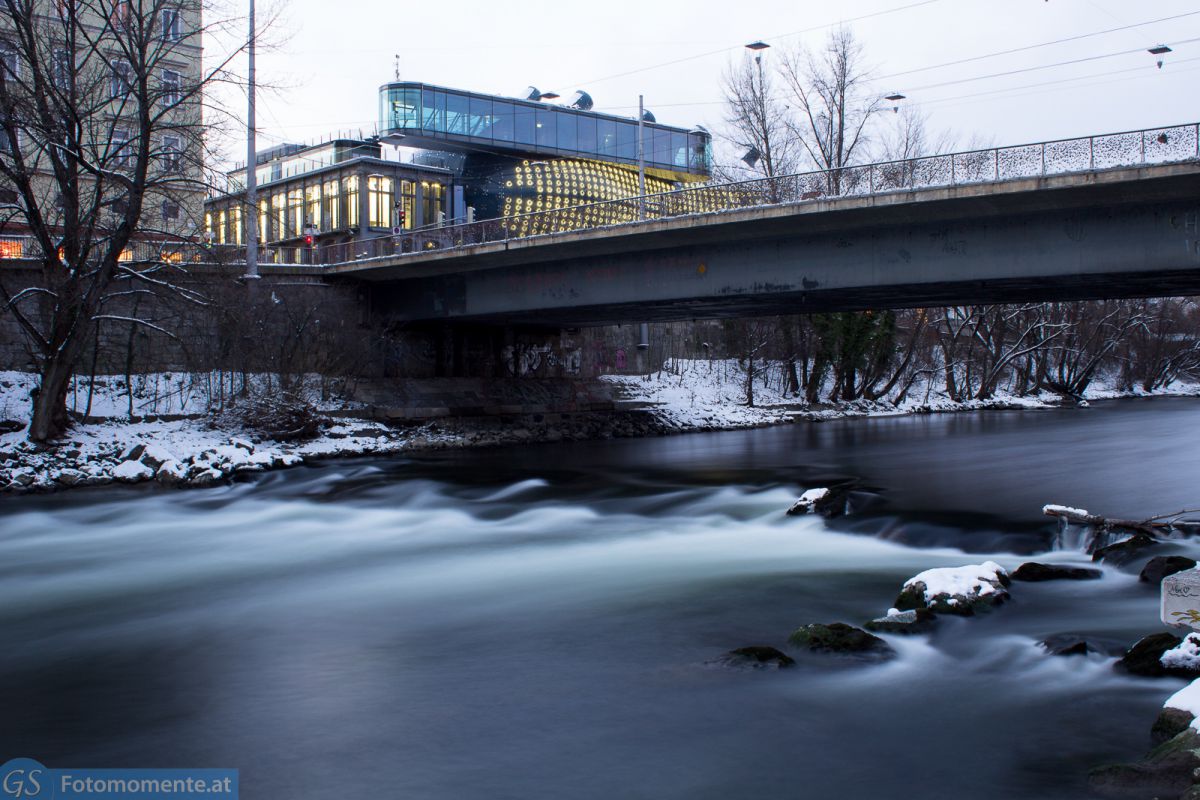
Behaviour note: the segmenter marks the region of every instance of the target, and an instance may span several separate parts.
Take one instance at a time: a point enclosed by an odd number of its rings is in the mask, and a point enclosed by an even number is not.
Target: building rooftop
[[[397,143],[412,147],[465,152],[480,152],[521,157],[538,156],[570,157],[633,165],[638,163],[638,120],[572,107],[445,88],[416,82],[392,82],[380,87],[380,132],[404,138]],[[691,130],[645,121],[642,130],[646,170],[673,180],[694,181],[707,179],[711,171],[711,135],[702,129]]]

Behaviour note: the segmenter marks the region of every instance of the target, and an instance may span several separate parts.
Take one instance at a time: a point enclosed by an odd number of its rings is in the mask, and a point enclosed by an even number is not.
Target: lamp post
[[[765,88],[762,63],[762,51],[769,48],[771,46],[760,39],[745,45],[746,48],[754,53],[758,73],[760,90],[765,95]]]
[[[246,246],[246,271],[243,277],[249,284],[261,278],[258,271],[258,214],[256,162],[256,113],[255,102],[256,88],[255,59],[256,37],[255,14],[255,0],[249,0],[248,78],[247,156],[246,169],[246,201],[248,208],[245,216]]]
[[[645,184],[644,130],[644,96],[639,94],[638,127],[638,140],[637,149],[638,163],[639,197],[638,205],[639,215],[639,220],[645,219],[645,197],[646,193]]]

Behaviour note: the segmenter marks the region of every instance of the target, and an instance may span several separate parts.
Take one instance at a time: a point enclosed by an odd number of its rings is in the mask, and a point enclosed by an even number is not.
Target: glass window
[[[614,120],[599,120],[597,127],[597,152],[602,155],[609,156],[615,156],[617,153],[617,122]]]
[[[578,131],[578,148],[581,152],[592,153],[597,152],[597,122],[594,117],[579,115],[577,119]]]
[[[303,190],[300,186],[288,190],[288,215],[286,237],[299,236],[303,232],[304,224],[304,203]]]
[[[241,246],[244,244],[244,228],[242,216],[242,208],[239,204],[232,209],[233,217],[234,244]],[[178,205],[172,204],[175,211],[174,216],[168,217],[170,219],[174,219],[178,217]],[[164,216],[166,216],[166,200],[164,203]]]
[[[492,113],[493,117],[492,130],[493,139],[498,142],[514,142],[514,108],[512,103],[497,100],[493,102]]]
[[[697,133],[690,133],[688,136],[688,169],[693,172],[701,172],[705,170],[705,137]]]
[[[624,159],[632,160],[636,160],[637,156],[637,132],[638,128],[636,123],[624,122],[619,122],[617,129],[617,156]]]
[[[472,96],[469,101],[470,121],[468,135],[480,138],[492,138],[492,100],[486,97]]]
[[[161,13],[161,37],[164,42],[177,42],[181,40],[182,36],[181,16],[179,10],[173,9],[164,9]]]
[[[227,244],[227,214],[225,210],[221,210],[218,215],[217,230],[217,244]]]
[[[417,89],[390,89],[388,93],[391,107],[389,116],[390,122],[389,127],[393,129],[415,129],[420,127],[421,121],[421,91]]]
[[[557,137],[556,128],[556,114],[551,108],[537,108],[535,117],[536,121],[536,137],[535,142],[537,146],[552,148],[556,146]]]
[[[397,225],[406,229],[413,229],[415,225],[415,185],[412,181],[402,180],[399,183],[399,191],[396,202],[400,216],[396,221]]]
[[[344,194],[346,199],[347,223],[351,228],[359,225],[359,209],[358,205],[359,189],[359,180],[357,176],[347,176],[343,182]]]
[[[446,112],[446,94],[443,92],[426,89],[423,92],[423,120],[422,125],[424,129],[433,131],[446,132],[445,116]]]
[[[430,183],[422,182],[423,211],[424,225],[432,225],[438,222],[438,212],[442,210],[442,186],[438,183]]]
[[[514,108],[514,141],[521,144],[531,145],[536,143],[536,108],[521,104],[516,104]]]
[[[281,240],[287,237],[287,219],[286,196],[282,192],[273,195],[271,199],[273,231],[272,240]]]
[[[181,74],[177,71],[165,69],[161,71],[161,101],[164,106],[170,107],[179,103],[181,99]],[[65,85],[65,82],[58,84]]]
[[[392,224],[392,179],[386,176],[372,175],[368,177],[368,200],[369,226],[376,228],[390,228]]]
[[[557,112],[557,134],[556,145],[558,149],[574,151],[578,149],[577,126],[577,119],[574,114],[567,112]]]
[[[450,133],[462,135],[468,135],[469,102],[467,96],[453,94],[446,94],[446,130]]]
[[[654,129],[647,127],[644,132],[646,147],[646,159],[657,164],[668,165],[672,164],[671,149],[671,135],[669,131]]]
[[[325,181],[322,190],[322,207],[321,230],[337,230],[340,226],[340,185],[337,180]]]
[[[672,163],[677,167],[686,168],[688,164],[688,135],[684,133],[671,132],[671,147]]]
[[[306,187],[305,192],[305,202],[306,206],[305,217],[305,224],[321,229],[321,184],[313,184]]]
[[[263,242],[272,240],[270,233],[270,217],[269,213],[268,200],[264,198],[260,200],[259,205],[258,239]]]

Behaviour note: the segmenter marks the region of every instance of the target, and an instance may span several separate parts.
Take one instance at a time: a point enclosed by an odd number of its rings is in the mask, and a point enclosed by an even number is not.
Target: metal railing
[[[686,216],[927,188],[949,187],[1120,168],[1200,160],[1200,122],[1191,124],[932,156],[721,184],[699,186],[658,194],[555,208],[488,220],[426,227],[415,231],[346,243],[315,246],[272,246],[262,251],[262,264],[321,267],[437,251],[456,250],[480,245]],[[213,246],[139,243],[133,247],[129,260],[147,260],[157,247],[181,262],[236,263],[241,248],[225,245]],[[26,249],[37,245],[26,237],[0,237],[0,258],[35,258]]]
[[[470,223],[450,225],[323,248],[307,255],[311,264],[337,264],[437,250],[451,250],[491,243],[693,215],[918,189],[958,186],[1119,168],[1200,160],[1200,122],[1191,124],[948,154],[683,189],[659,194],[557,208]]]

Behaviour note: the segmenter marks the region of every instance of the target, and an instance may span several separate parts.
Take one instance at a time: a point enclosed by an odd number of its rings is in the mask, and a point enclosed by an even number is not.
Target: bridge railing
[[[556,208],[469,223],[432,226],[396,235],[314,247],[274,246],[260,250],[262,263],[317,267],[434,251],[445,251],[486,244],[684,216],[908,190],[956,186],[1116,168],[1200,160],[1200,124],[1183,125],[930,156],[681,189],[665,193]],[[128,260],[147,261],[156,259],[180,262],[235,262],[245,250],[224,244],[208,248],[195,244],[137,242],[125,256]],[[0,259],[37,258],[37,243],[29,237],[0,235]]]
[[[1116,168],[1200,160],[1200,123],[946,154],[681,189],[665,193],[563,207],[463,224],[454,224],[340,246],[315,254],[315,263],[336,263],[464,247],[680,216],[909,190],[976,184]]]

